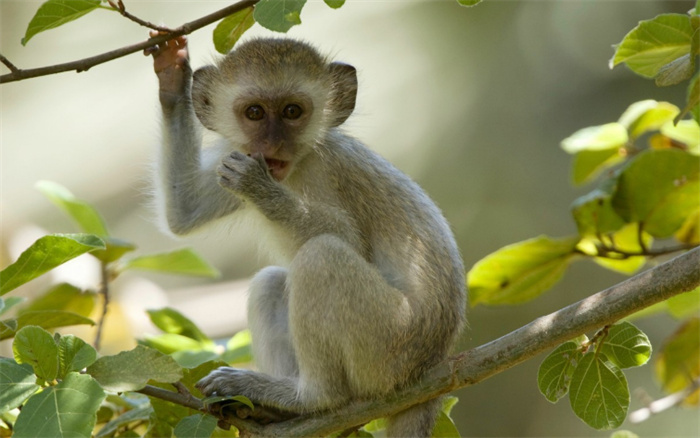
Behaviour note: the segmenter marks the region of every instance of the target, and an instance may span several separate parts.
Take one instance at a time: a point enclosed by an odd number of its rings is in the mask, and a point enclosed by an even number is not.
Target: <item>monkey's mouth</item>
[[[271,158],[265,158],[265,162],[267,166],[270,173],[276,180],[281,181],[286,175],[288,173],[289,161],[285,161],[277,159]]]

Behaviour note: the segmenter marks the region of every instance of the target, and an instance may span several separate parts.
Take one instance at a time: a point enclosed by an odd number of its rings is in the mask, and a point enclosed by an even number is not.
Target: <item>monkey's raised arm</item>
[[[159,181],[164,198],[166,216],[169,227],[175,234],[184,234],[212,220],[231,213],[240,205],[240,201],[230,192],[222,188],[217,182],[217,176],[214,170],[220,159],[220,153],[216,147],[203,151],[201,145],[201,129],[193,108],[191,96],[192,78],[192,71],[189,64],[186,39],[182,37],[165,43],[152,51],[154,59],[154,68],[159,80],[159,94],[163,116],[163,141],[159,161]]]

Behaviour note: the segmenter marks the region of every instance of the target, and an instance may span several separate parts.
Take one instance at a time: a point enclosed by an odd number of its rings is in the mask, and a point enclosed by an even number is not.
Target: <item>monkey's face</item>
[[[306,134],[310,124],[315,122],[313,98],[305,93],[298,92],[291,94],[282,94],[275,96],[267,96],[263,94],[253,94],[249,96],[242,96],[235,100],[233,106],[233,112],[238,126],[245,139],[240,145],[242,152],[252,156],[263,156],[270,172],[276,180],[280,181],[286,178],[298,160],[302,158],[308,148],[309,138]]]

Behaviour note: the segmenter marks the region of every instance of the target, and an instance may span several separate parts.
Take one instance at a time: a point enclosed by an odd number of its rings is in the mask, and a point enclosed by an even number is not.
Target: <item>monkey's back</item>
[[[426,368],[445,357],[465,322],[466,292],[464,266],[453,235],[439,208],[417,184],[387,161],[355,139],[333,129],[327,143],[317,145],[316,151],[326,175],[332,175],[332,190],[336,193],[340,208],[347,212],[361,237],[362,248],[358,248],[367,261],[375,265],[389,284],[403,291],[412,308],[412,323],[404,339],[398,341],[396,353],[420,365],[413,371],[418,375]]]

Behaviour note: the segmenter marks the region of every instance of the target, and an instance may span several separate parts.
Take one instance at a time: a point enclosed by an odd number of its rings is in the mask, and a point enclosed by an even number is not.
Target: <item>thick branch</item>
[[[17,69],[7,74],[0,76],[0,84],[63,72],[70,71],[83,72],[92,67],[148,48],[174,38],[191,33],[203,27],[256,4],[260,0],[242,0],[234,4],[208,15],[187,23],[175,29],[170,33],[156,36],[145,41],[91,57],[66,63],[31,69]]]
[[[419,382],[391,396],[387,399],[359,402],[341,408],[334,412],[311,416],[304,416],[263,427],[263,434],[268,437],[325,436],[335,431],[343,430],[366,423],[372,419],[389,415],[456,389],[478,383],[573,338],[619,320],[631,314],[678,294],[692,290],[700,285],[700,248],[696,248],[652,269],[648,270],[614,286],[549,315],[541,317],[525,326],[489,343],[454,356],[433,369]]]

